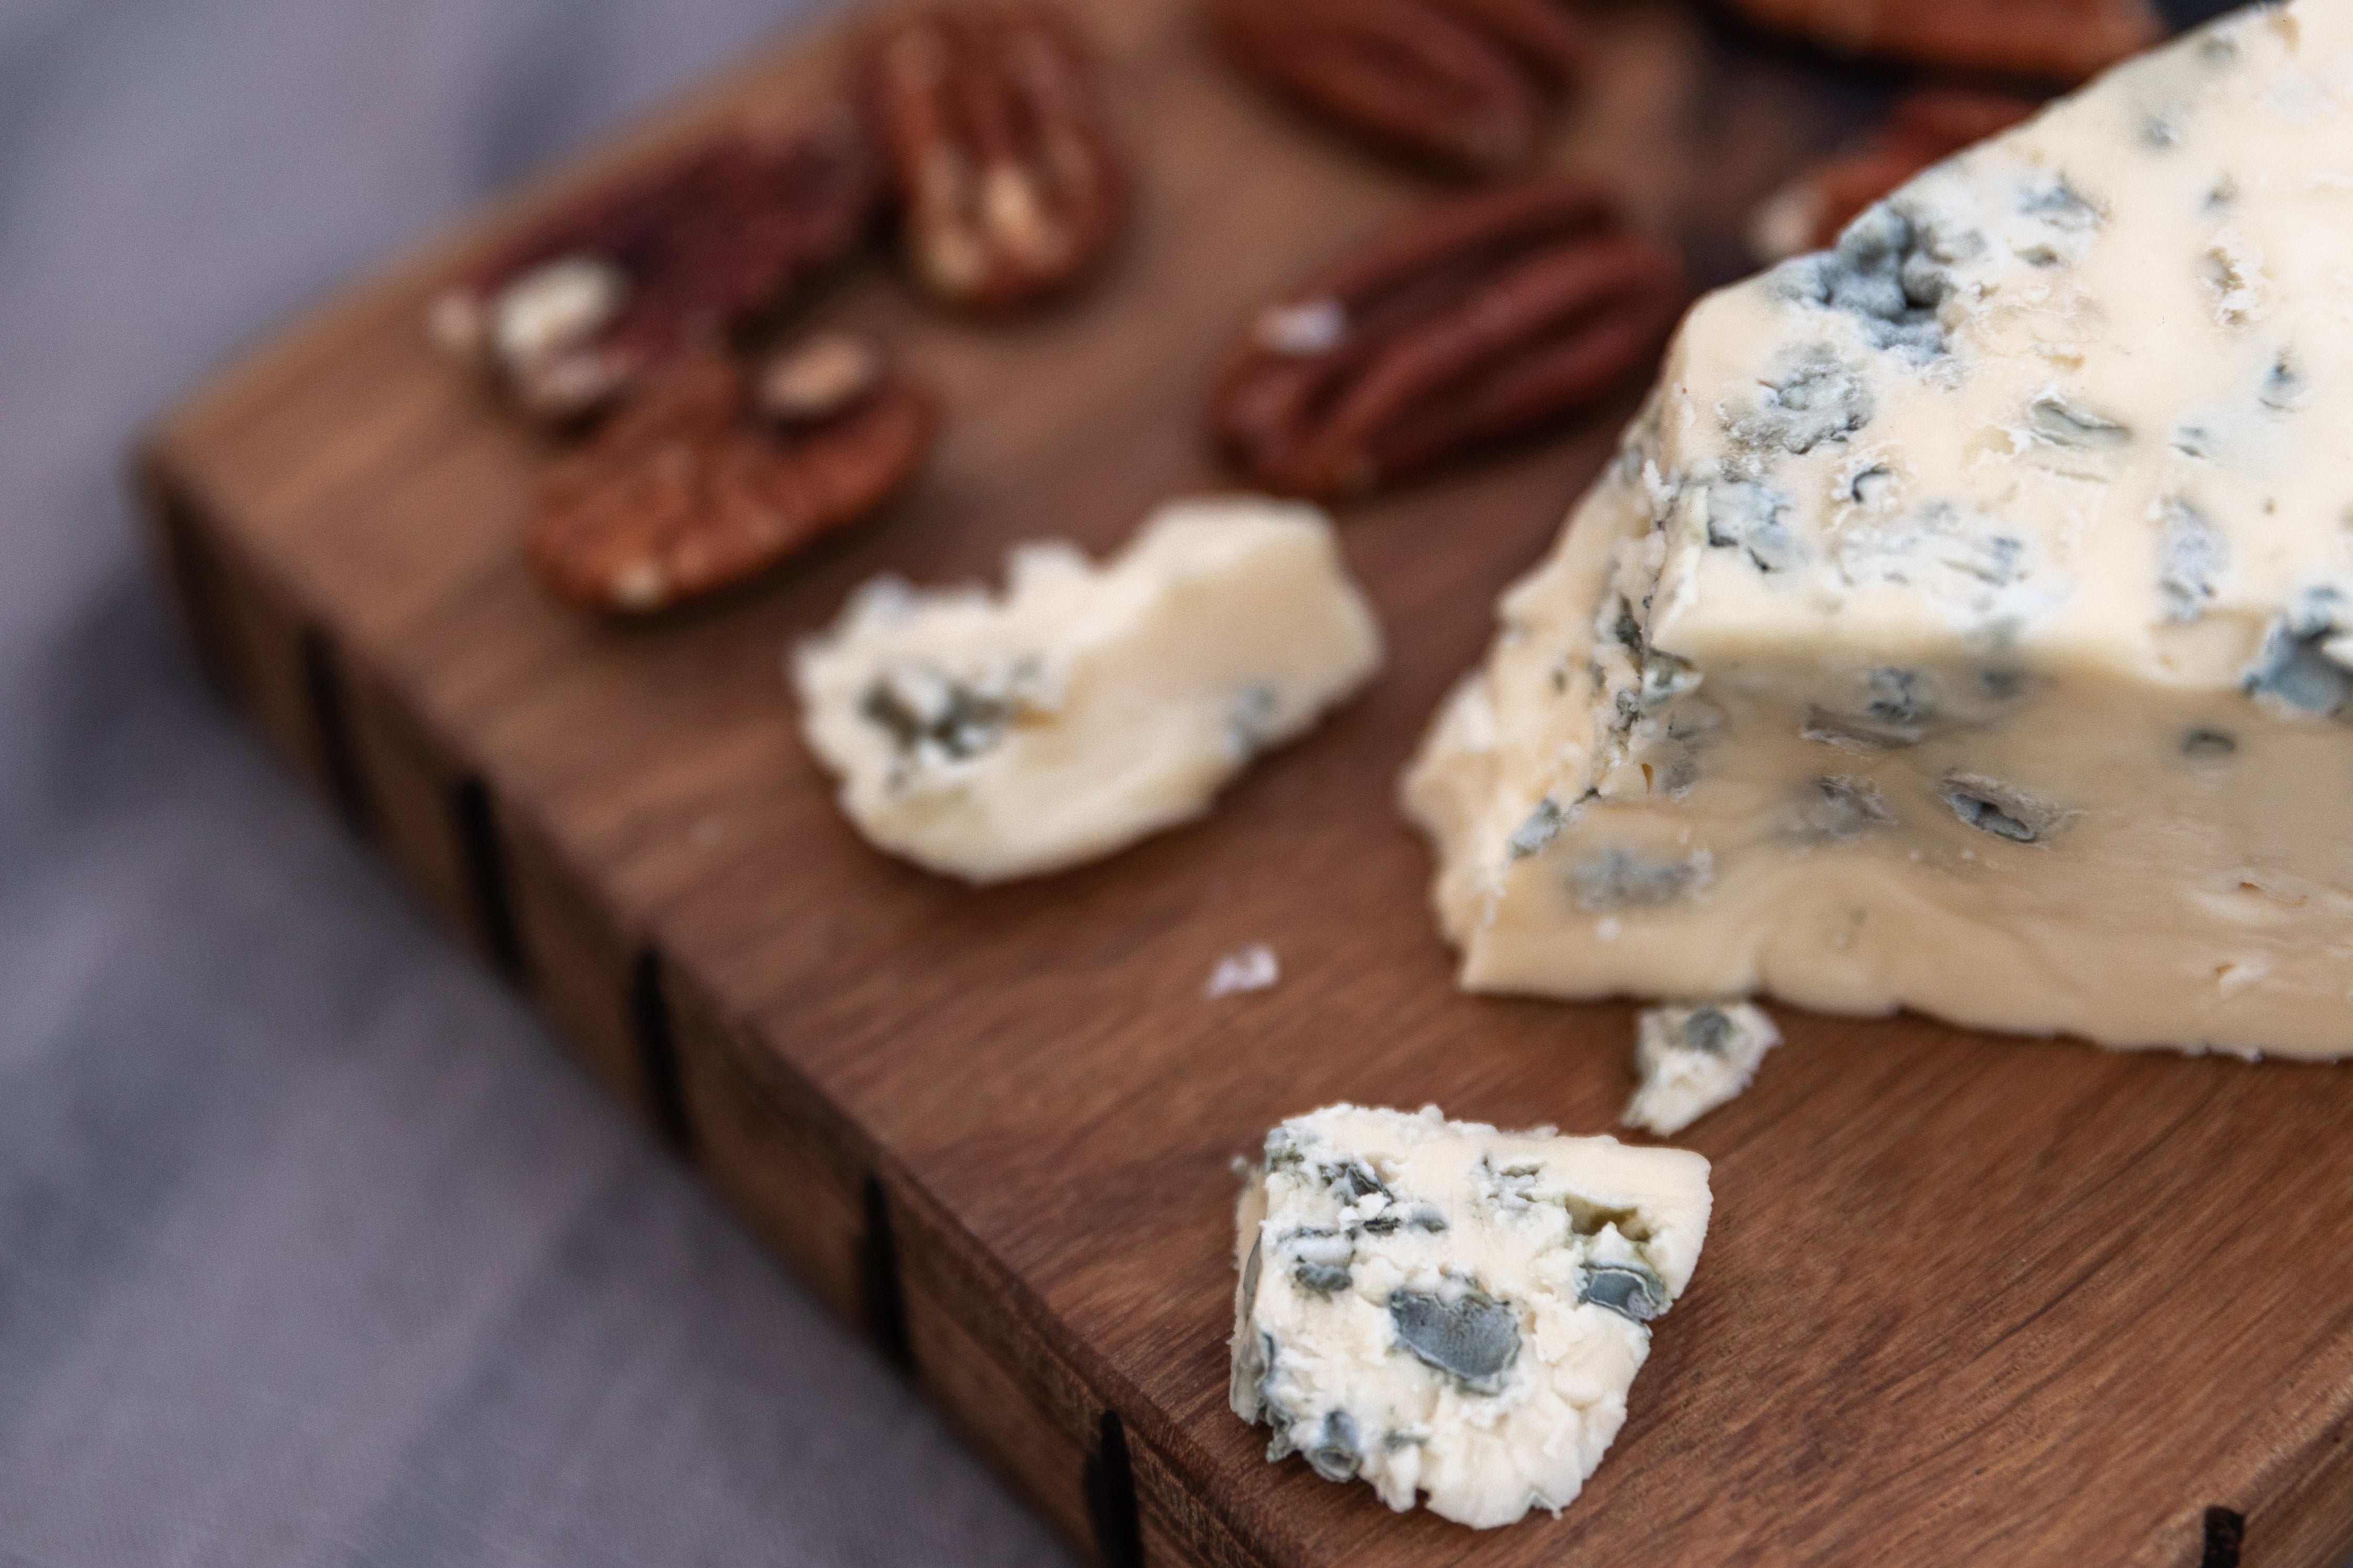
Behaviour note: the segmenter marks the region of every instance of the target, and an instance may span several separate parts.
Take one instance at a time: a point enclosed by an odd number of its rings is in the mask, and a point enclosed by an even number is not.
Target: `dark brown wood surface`
[[[483,953],[533,992],[593,1068],[683,1152],[834,1309],[862,1323],[1048,1520],[1109,1564],[2210,1564],[2209,1509],[2242,1513],[2248,1564],[2338,1564],[2353,1535],[2353,1080],[2337,1068],[2147,1056],[1962,1034],[1923,1021],[1780,1016],[1788,1039],[1749,1094],[1684,1137],[1715,1162],[1716,1216],[1694,1288],[1659,1331],[1624,1433],[1566,1517],[1475,1534],[1277,1465],[1224,1406],[1232,1158],[1278,1119],[1341,1098],[1581,1131],[1609,1130],[1629,1091],[1630,1010],[1473,998],[1457,992],[1427,907],[1428,855],[1394,807],[1395,779],[1439,697],[1482,651],[1495,592],[1541,555],[1627,407],[1533,455],[1348,514],[1345,548],[1390,634],[1392,661],[1370,693],[1303,743],[1262,762],[1209,818],[1080,873],[982,892],[887,861],[854,837],[798,741],[781,656],[878,570],[932,583],[993,575],[1010,541],[1050,534],[1108,549],[1161,497],[1222,482],[1199,446],[1199,400],[1221,342],[1250,307],[1430,191],[1269,105],[1221,67],[1181,0],[1086,0],[1140,201],[1114,273],[1070,309],[1012,326],[959,325],[915,304],[877,257],[822,293],[809,318],[874,325],[945,393],[949,433],[924,481],[886,516],[749,592],[649,626],[612,626],[556,608],[526,578],[517,545],[543,447],[432,353],[420,318],[434,282],[549,202],[699,135],[747,99],[815,101],[836,79],[833,40],[792,41],[259,351],[168,420],[144,463],[160,549],[206,664],[264,733]],[[1664,4],[1605,10],[1601,64],[1561,136],[1560,157],[1608,174],[1716,280],[1737,270],[1746,206],[1846,123],[1873,90]],[[1276,990],[1213,1003],[1201,987],[1219,955],[1261,940],[1282,954]]]

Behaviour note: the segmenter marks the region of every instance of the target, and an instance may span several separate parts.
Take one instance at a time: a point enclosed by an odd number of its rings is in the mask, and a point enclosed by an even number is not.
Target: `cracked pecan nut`
[[[853,118],[843,113],[811,128],[776,132],[745,132],[648,178],[560,215],[434,301],[431,322],[435,336],[450,351],[485,366],[523,410],[553,423],[575,420],[609,406],[668,355],[701,339],[718,339],[780,307],[809,276],[847,254],[865,231],[881,194],[872,159]]]
[[[920,468],[937,426],[936,407],[928,394],[888,374],[879,349],[865,340],[828,332],[785,350],[752,374],[716,347],[690,351],[668,362],[589,442],[557,462],[546,476],[527,539],[528,557],[556,596],[588,608],[635,614],[654,612],[740,583],[867,515],[903,487]]]
[[[1573,419],[1651,364],[1687,296],[1682,266],[1672,250],[1631,231],[1609,194],[1581,183],[1545,182],[1485,192],[1440,205],[1258,315],[1234,352],[1213,399],[1212,427],[1226,455],[1260,482],[1282,492],[1332,498],[1361,493]]]
[[[1730,0],[1736,8],[1759,26],[1792,35],[1840,54],[1894,59],[1952,69],[2073,83],[2149,47],[2167,36],[2167,26],[2150,0]]]
[[[1092,55],[1068,24],[1049,9],[1015,0],[981,5],[911,9],[883,19],[867,37],[861,68],[863,102],[899,203],[903,247],[914,277],[934,296],[959,307],[1000,311],[1062,292],[1090,275],[1108,256],[1121,228],[1123,181],[1100,106]]]
[[[1760,205],[1751,223],[1752,249],[1766,263],[1831,246],[1854,216],[1928,167],[2030,117],[2042,106],[2038,100],[2004,93],[1942,87],[1919,89],[1896,101],[1885,121],[1855,149],[1815,166]]]
[[[1831,247],[1856,216],[1915,174],[2026,119],[2043,104],[2000,91],[1978,91],[1963,87],[1926,87],[1896,101],[1884,121],[1859,147],[1812,167],[1760,205],[1747,234],[1758,261],[1776,261]]]
[[[1287,96],[1382,144],[1458,172],[1486,175],[1523,167],[1535,160],[1557,97],[1581,72],[1588,47],[1586,31],[1565,0],[1215,0],[1214,16],[1229,52],[1244,66]]]

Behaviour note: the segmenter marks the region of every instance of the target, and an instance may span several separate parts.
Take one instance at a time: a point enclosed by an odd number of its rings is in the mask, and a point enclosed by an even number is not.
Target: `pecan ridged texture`
[[[2150,0],[1730,0],[1736,9],[1762,26],[1799,37],[1835,53],[1909,62],[1954,69],[2073,84],[2161,40],[2168,29]]]
[[[620,189],[594,196],[551,219],[435,300],[431,327],[447,348],[486,367],[517,405],[534,416],[562,424],[600,412],[624,397],[667,356],[701,341],[720,339],[783,308],[806,280],[854,248],[871,221],[881,193],[873,159],[855,118],[845,112],[792,130],[743,131]]]
[[[1919,89],[1896,101],[1884,121],[1858,146],[1810,169],[1760,206],[1753,226],[1752,245],[1761,260],[1772,261],[1807,251],[1829,247],[1854,217],[1927,168],[1973,144],[2024,121],[2042,106],[2037,100],[2011,94],[1938,86]]]
[[[914,8],[886,16],[869,32],[861,58],[862,100],[898,201],[902,244],[911,270],[928,293],[958,307],[991,311],[1018,308],[1071,289],[1105,262],[1119,235],[1124,205],[1123,177],[1102,110],[1094,56],[1068,23],[1053,12],[1023,0],[997,0],[986,5]]]
[[[1571,422],[1651,366],[1688,293],[1675,252],[1632,230],[1610,195],[1585,183],[1542,182],[1490,191],[1440,204],[1255,317],[1232,355],[1214,398],[1212,427],[1227,457],[1261,484],[1284,492],[1334,500],[1365,492]]]
[[[560,598],[586,607],[630,614],[652,613],[740,583],[868,515],[905,485],[919,469],[937,427],[936,406],[928,393],[886,372],[879,350],[864,340],[825,334],[797,345],[752,374],[720,349],[690,350],[668,362],[589,441],[557,461],[546,475],[527,539],[528,556],[546,584]]]
[[[1587,31],[1566,0],[1214,0],[1214,17],[1230,55],[1283,95],[1377,142],[1453,172],[1487,175],[1521,169],[1535,160],[1560,95],[1581,75],[1588,50]]]

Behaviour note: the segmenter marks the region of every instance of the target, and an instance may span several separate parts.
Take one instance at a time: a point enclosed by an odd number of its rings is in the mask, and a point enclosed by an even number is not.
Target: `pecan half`
[[[1293,99],[1383,144],[1455,171],[1483,174],[1521,167],[1534,161],[1557,96],[1580,72],[1588,48],[1585,30],[1565,0],[1215,0],[1214,16],[1229,52],[1251,71]]]
[[[609,405],[666,355],[699,339],[720,337],[779,307],[808,276],[846,254],[864,233],[880,194],[873,163],[854,120],[843,114],[813,129],[774,134],[744,132],[639,183],[560,215],[434,302],[434,334],[451,351],[488,367],[523,410],[551,421],[573,420]]]
[[[1837,53],[1895,59],[1950,68],[2073,83],[2150,46],[2167,35],[2166,24],[2150,0],[1730,0],[1736,8],[1760,26],[1797,36]]]
[[[1003,310],[1070,289],[1104,261],[1119,232],[1123,205],[1121,174],[1100,107],[1092,55],[1069,25],[1051,11],[1018,0],[980,5],[906,10],[881,21],[868,37],[862,62],[863,100],[900,203],[903,248],[915,277],[936,298],[962,307]]]
[[[653,612],[741,582],[867,515],[902,487],[919,468],[937,426],[934,401],[918,388],[887,375],[878,349],[861,340],[829,333],[786,350],[752,376],[717,348],[691,351],[669,362],[587,444],[557,462],[546,477],[526,543],[531,561],[554,595],[583,606],[629,613]]]
[[[1953,88],[1929,88],[1912,92],[1894,105],[1888,117],[1859,147],[1811,168],[1760,205],[1751,223],[1752,247],[1761,260],[1771,261],[1831,246],[1854,216],[1923,171],[1965,148],[2022,121],[2041,107],[2038,100],[2009,94]]]
[[[1225,452],[1260,482],[1282,491],[1327,498],[1358,493],[1572,419],[1651,363],[1687,295],[1681,264],[1671,249],[1630,231],[1610,195],[1584,184],[1545,182],[1462,197],[1423,213],[1361,254],[1259,314],[1236,350],[1214,398],[1213,428]]]

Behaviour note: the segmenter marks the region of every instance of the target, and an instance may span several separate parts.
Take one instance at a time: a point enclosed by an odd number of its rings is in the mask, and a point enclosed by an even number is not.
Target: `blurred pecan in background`
[[[1951,68],[2073,83],[2164,38],[2168,27],[2149,0],[1731,0],[1734,7],[1761,26],[1797,36],[1834,53],[1896,59]]]
[[[1007,0],[988,5],[903,11],[879,23],[868,38],[863,63],[863,100],[899,198],[903,247],[916,278],[934,296],[960,306],[996,310],[1030,302],[1074,285],[1104,259],[1118,234],[1122,200],[1120,174],[1101,112],[1092,54],[1066,22],[1040,6]]]
[[[718,348],[690,352],[669,363],[586,445],[558,461],[547,475],[528,538],[530,558],[549,587],[564,600],[594,608],[631,613],[652,612],[743,581],[870,513],[917,472],[935,431],[936,411],[928,395],[888,374],[880,349],[861,339],[829,332],[790,346],[750,374]]]
[[[1535,160],[1555,100],[1580,71],[1587,51],[1586,33],[1565,0],[1214,0],[1214,16],[1232,55],[1280,91],[1379,142],[1459,172],[1490,174],[1523,167]]]
[[[1887,119],[1855,150],[1815,166],[1760,205],[1752,223],[1751,244],[1760,260],[1770,261],[1829,247],[1856,216],[1924,170],[1967,147],[2022,121],[2042,107],[2037,100],[2008,94],[1954,88],[1927,88],[1910,93],[1892,106]]]
[[[525,411],[552,422],[576,419],[610,405],[668,354],[699,339],[719,337],[781,306],[807,277],[849,252],[866,229],[880,194],[872,160],[853,119],[844,113],[812,128],[770,134],[744,133],[654,175],[559,215],[434,302],[430,325],[448,349],[486,366]]]
[[[1682,266],[1672,250],[1631,231],[1609,195],[1588,184],[1550,182],[1485,192],[1430,208],[1354,258],[1257,315],[1234,354],[1214,398],[1213,428],[1229,457],[1260,482],[1282,491],[1327,498],[1356,494],[1573,418],[1651,366],[1686,296]]]

